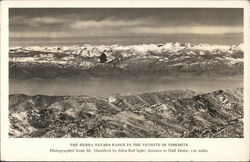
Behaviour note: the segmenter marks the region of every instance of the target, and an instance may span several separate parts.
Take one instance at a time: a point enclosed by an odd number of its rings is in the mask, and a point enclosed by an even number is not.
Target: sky
[[[117,44],[115,43],[125,44],[152,43],[183,41],[194,43],[240,44],[243,40],[243,9],[231,8],[215,8],[211,9],[207,8],[150,8],[11,8],[9,12],[9,18],[10,44],[21,44],[25,42],[29,45],[33,43],[41,44],[45,42],[50,43],[70,43]]]

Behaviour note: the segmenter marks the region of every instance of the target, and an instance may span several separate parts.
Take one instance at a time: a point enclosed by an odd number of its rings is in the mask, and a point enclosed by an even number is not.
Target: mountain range
[[[243,88],[238,88],[229,90],[219,90],[208,93],[204,93],[200,94],[194,91],[186,90],[175,90],[145,93],[134,95],[112,95],[108,97],[72,96],[48,96],[42,95],[30,96],[23,94],[14,94],[9,96],[9,110],[10,128],[9,137],[54,138],[76,138],[89,137],[118,138],[124,137],[131,138],[192,138],[243,138]]]
[[[179,43],[167,43],[165,44],[147,44],[129,46],[113,45],[108,45],[94,46],[90,45],[74,46],[52,47],[19,47],[11,48],[9,52],[10,78],[46,78],[78,76],[88,77],[95,76],[107,77],[138,76],[136,77],[144,76],[151,77],[166,76],[170,77],[181,76],[193,77],[194,76],[210,76],[214,77],[223,76],[230,76],[243,75],[243,61],[244,59],[243,44],[237,46],[233,45],[210,45],[206,44],[192,45],[188,43],[183,44]],[[105,55],[105,61],[100,60],[100,55]]]

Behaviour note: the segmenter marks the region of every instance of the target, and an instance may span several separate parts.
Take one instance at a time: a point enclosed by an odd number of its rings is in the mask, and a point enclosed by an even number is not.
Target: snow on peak
[[[15,47],[10,49],[13,50],[33,51],[54,52],[63,52],[67,54],[75,54],[90,57],[95,56],[99,56],[101,52],[106,54],[107,55],[111,55],[113,51],[114,52],[119,52],[124,54],[127,55],[127,54],[132,55],[144,55],[150,53],[148,52],[157,53],[167,52],[174,53],[178,53],[178,51],[187,50],[189,54],[193,52],[191,51],[198,51],[198,53],[203,53],[207,51],[211,53],[215,53],[226,52],[230,53],[237,52],[243,52],[244,48],[243,42],[237,46],[235,45],[222,45],[212,44],[214,45],[205,44],[193,45],[189,43],[184,43],[174,42],[176,43],[169,42],[171,43],[159,44],[151,44],[125,45],[91,45],[87,44],[70,46],[49,46],[41,47],[37,46],[25,47]]]

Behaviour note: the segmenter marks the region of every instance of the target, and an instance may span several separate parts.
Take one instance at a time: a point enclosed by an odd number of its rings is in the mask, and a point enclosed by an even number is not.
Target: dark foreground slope
[[[160,92],[146,93],[136,95],[120,96],[118,95],[107,98],[97,98],[86,96],[29,96],[21,94],[13,95],[9,95],[9,114],[10,124],[9,133],[10,137],[106,137],[111,138],[118,137],[140,138],[167,137],[165,138],[180,137],[186,138],[195,137],[216,137],[229,138],[227,137],[239,138],[243,138],[243,89],[240,88],[232,90],[220,90],[205,94],[198,94],[192,91],[183,91],[177,90]]]

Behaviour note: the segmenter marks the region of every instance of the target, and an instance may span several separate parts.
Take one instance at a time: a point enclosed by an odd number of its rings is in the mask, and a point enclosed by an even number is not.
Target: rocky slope
[[[61,47],[21,47],[11,48],[9,52],[10,78],[49,78],[60,77],[81,76],[85,77],[98,76],[104,77],[139,76],[145,77],[149,76],[154,77],[163,76],[178,76],[183,75],[192,77],[195,76],[228,76],[243,75],[243,43],[237,46],[217,45],[210,45],[204,44],[196,45],[192,45],[188,43],[183,44],[177,43],[166,43],[164,44],[158,44],[123,46],[117,45],[103,46],[93,46],[89,45]],[[101,61],[99,56],[103,54],[106,56],[105,61]]]
[[[88,96],[44,96],[40,95],[34,96],[30,96],[22,94],[14,94],[9,96],[9,118],[10,122],[9,137],[59,137],[97,137],[112,138],[116,137],[139,138],[157,138],[161,137],[168,138],[193,138],[202,138],[206,137],[215,138],[243,138],[243,89],[240,88],[232,90],[220,90],[204,94],[197,94],[196,92],[187,90],[177,90],[158,92],[146,93],[135,95],[126,95],[128,96],[115,95],[108,97],[102,97],[96,98]]]

